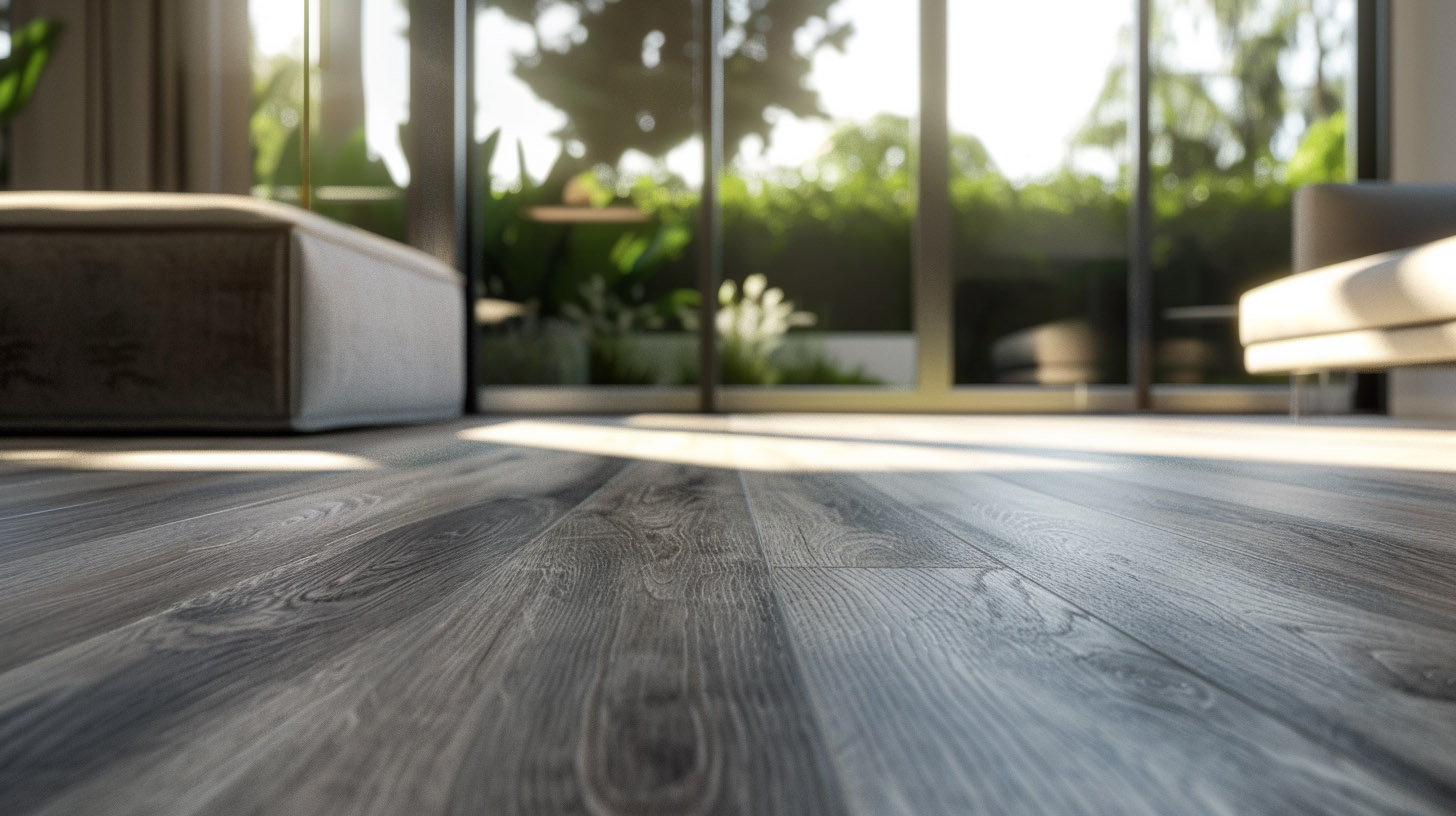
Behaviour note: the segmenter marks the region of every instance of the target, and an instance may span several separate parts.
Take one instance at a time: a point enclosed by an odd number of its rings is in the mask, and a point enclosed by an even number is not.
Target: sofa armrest
[[[1456,184],[1432,185],[1409,185],[1372,182],[1355,184],[1322,184],[1303,187],[1296,192],[1293,207],[1294,272],[1301,272],[1356,258],[1413,246],[1456,235]]]

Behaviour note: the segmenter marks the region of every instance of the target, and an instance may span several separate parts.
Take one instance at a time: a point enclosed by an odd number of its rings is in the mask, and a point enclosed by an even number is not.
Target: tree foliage
[[[7,122],[21,111],[30,101],[51,53],[63,30],[63,24],[47,19],[35,19],[19,27],[11,33],[10,54],[0,59],[0,124]]]
[[[531,24],[537,33],[534,51],[518,56],[515,72],[539,98],[566,113],[568,122],[557,136],[579,145],[580,161],[569,165],[615,164],[624,152],[634,149],[659,157],[697,133],[694,75],[701,55],[694,4],[656,0],[498,0],[493,4],[511,18]],[[735,146],[752,133],[768,141],[772,125],[766,113],[774,108],[803,118],[821,113],[817,94],[806,83],[813,55],[824,47],[842,48],[852,29],[848,23],[829,25],[826,13],[836,0],[729,0],[722,47],[724,58],[724,132],[727,146]],[[574,15],[577,22],[564,38],[543,35],[548,18],[560,19]]]
[[[1172,0],[1154,5],[1150,49],[1151,156],[1154,166],[1180,179],[1213,169],[1246,176],[1272,164],[1275,143],[1292,116],[1307,124],[1327,119],[1339,109],[1344,83],[1325,69],[1328,55],[1345,44],[1346,30],[1334,23],[1337,0]],[[1127,153],[1132,106],[1129,66],[1121,62],[1110,69],[1101,92],[1076,140],[1078,145],[1113,150],[1120,158]],[[1186,63],[1187,35],[1204,36],[1208,28],[1227,58],[1216,68]],[[1314,81],[1301,88],[1287,78],[1289,53],[1302,36],[1312,52]]]
[[[357,124],[343,138],[332,141],[315,139],[311,144],[310,178],[315,194],[310,207],[316,212],[397,240],[406,238],[405,203],[399,188],[382,159],[370,154],[362,124]],[[304,68],[298,59],[279,54],[266,61],[256,58],[251,114],[249,125],[253,152],[253,179],[256,190],[263,195],[296,201],[303,181],[302,141]],[[329,190],[346,192],[342,195],[321,195]],[[311,123],[317,136],[319,122],[315,117]]]

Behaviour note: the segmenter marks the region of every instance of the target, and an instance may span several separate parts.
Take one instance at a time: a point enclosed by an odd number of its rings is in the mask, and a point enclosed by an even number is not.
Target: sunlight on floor
[[[1273,417],[1006,416],[805,414],[761,415],[640,414],[626,417],[487,420],[455,433],[460,440],[721,468],[776,472],[967,472],[1102,471],[1147,465],[1156,459],[1456,473],[1456,429],[1405,427],[1357,419],[1299,422]],[[365,456],[312,449],[227,450],[230,439],[196,439],[166,450],[151,439],[144,449],[118,450],[120,440],[31,442],[35,447],[0,448],[0,466],[87,471],[226,472],[343,472],[376,470],[386,465]]]
[[[923,444],[828,438],[814,439],[724,432],[723,418],[709,417],[690,419],[675,417],[680,428],[656,429],[550,420],[519,420],[467,429],[459,433],[461,439],[709,467],[784,472],[901,471],[1083,471],[1104,469],[1108,466],[1035,453],[1025,454],[938,447]]]
[[[880,415],[744,415],[731,418],[734,431],[806,438],[838,437],[893,440],[901,444],[930,443],[950,447],[1010,449],[1029,454],[1042,450],[1052,453],[1161,457],[1333,467],[1381,468],[1456,474],[1456,430],[1444,428],[1410,428],[1350,419],[1343,421],[1296,422],[1280,417],[1223,417],[929,416],[903,417]],[[658,417],[633,417],[633,424],[655,423]]]
[[[9,463],[38,468],[99,471],[167,471],[186,472],[199,471],[232,472],[358,471],[377,469],[379,464],[360,456],[313,450],[277,451],[255,450],[174,450],[88,451],[65,449],[19,449],[15,450],[0,450],[0,463]]]

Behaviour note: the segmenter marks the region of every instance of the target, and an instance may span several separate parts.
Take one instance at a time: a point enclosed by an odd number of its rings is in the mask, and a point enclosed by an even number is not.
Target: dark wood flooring
[[[69,437],[0,439],[0,814],[1456,814],[1456,431],[1347,419],[795,416],[498,419],[298,437]]]

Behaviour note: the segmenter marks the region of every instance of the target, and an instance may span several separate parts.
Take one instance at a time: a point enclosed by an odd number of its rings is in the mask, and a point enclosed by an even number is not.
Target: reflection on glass
[[[483,383],[662,385],[696,383],[694,228],[703,160],[694,107],[694,72],[701,67],[692,6],[643,0],[559,0],[541,3],[484,3],[477,16],[478,158],[485,175],[477,239],[482,247],[479,357]],[[726,283],[716,297],[724,383],[732,384],[912,382],[914,347],[909,332],[909,225],[913,207],[909,117],[916,97],[915,18],[901,8],[864,0],[732,0],[727,3],[722,51],[725,75],[724,131],[730,169],[722,190]]]
[[[725,292],[720,293],[720,341],[725,385],[883,385],[914,388],[915,346],[910,317],[910,233],[915,211],[913,120],[918,108],[918,21],[916,4],[863,0],[728,2],[725,29],[725,137],[730,160],[723,190]]]
[[[1126,88],[1133,4],[1120,0],[1024,0],[1015,4],[983,0],[953,0],[949,5],[950,194],[953,212],[953,247],[955,375],[956,383],[1064,385],[1126,382],[1126,315],[1128,178],[1127,141],[1129,112]]]
[[[248,0],[253,39],[254,110],[250,125],[254,156],[254,194],[297,204],[304,204],[303,117],[305,77],[311,84],[307,204],[315,212],[402,241],[406,236],[404,191],[410,178],[402,146],[402,134],[408,118],[409,66],[408,11],[400,0],[320,0],[301,4],[293,0]],[[304,71],[304,13],[311,13],[308,75]]]
[[[693,239],[703,155],[694,106],[694,74],[699,56],[692,5],[644,0],[553,0],[546,2],[486,2],[476,13],[477,165],[485,177],[477,180],[476,269],[483,297],[475,305],[482,384],[611,385],[670,385],[697,382],[697,347],[685,318],[697,308]]]
[[[1152,89],[1156,380],[1168,383],[1222,383],[1254,381],[1244,372],[1236,331],[1236,306],[1240,293],[1290,272],[1290,202],[1294,188],[1308,183],[1344,180],[1346,171],[1344,100],[1349,73],[1355,0],[1251,0],[1242,3],[1164,2],[1154,3]]]

